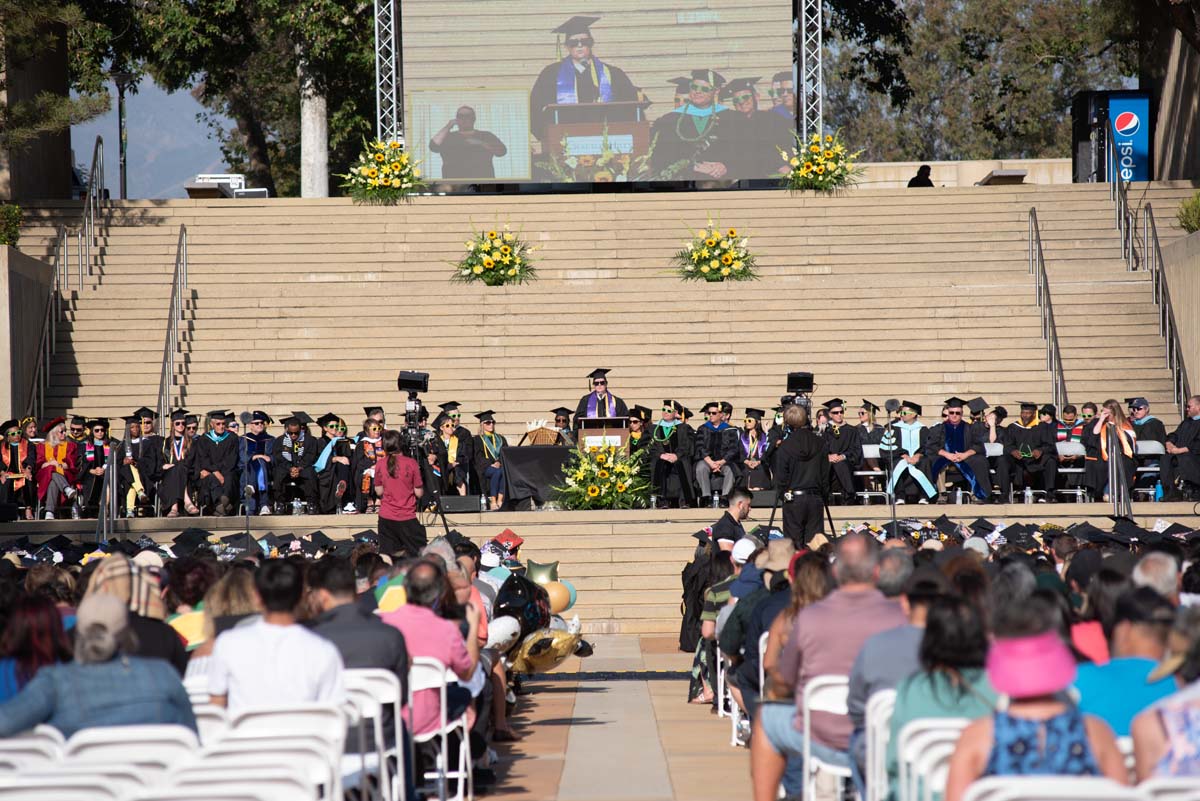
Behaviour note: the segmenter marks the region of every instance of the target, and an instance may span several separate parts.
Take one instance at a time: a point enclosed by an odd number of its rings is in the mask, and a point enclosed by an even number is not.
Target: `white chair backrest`
[[[1157,801],[1196,801],[1200,796],[1200,781],[1193,777],[1165,777],[1148,779],[1137,786],[1140,791],[1150,799]]]
[[[238,791],[234,793],[227,790],[222,791],[199,787],[165,789],[161,788],[132,794],[125,797],[124,801],[270,801],[269,797],[247,791]]]
[[[862,454],[864,459],[880,459],[880,449],[878,444],[864,444],[860,447],[862,448]]]
[[[1026,777],[989,777],[978,780],[969,787],[964,795],[963,801],[1146,801],[1147,796],[1137,788],[1123,786],[1104,778],[1089,777],[1030,776]]]
[[[59,761],[63,755],[63,749],[60,745],[43,738],[32,732],[27,733],[10,738],[0,739],[0,760],[19,766],[29,766]]]
[[[193,708],[197,724],[199,740],[204,745],[210,745],[221,739],[225,734],[229,726],[229,718],[224,708],[209,704],[202,704]]]
[[[882,801],[887,792],[886,757],[887,746],[890,735],[890,721],[895,705],[896,693],[895,689],[878,690],[870,696],[865,708],[866,756],[866,769],[867,801]]]
[[[1148,456],[1163,455],[1166,453],[1164,444],[1156,441],[1144,440],[1139,439],[1136,443],[1136,448],[1135,453],[1139,456]]]
[[[765,691],[765,654],[767,649],[769,638],[769,631],[762,633],[759,639],[758,646],[758,684],[760,695]]]
[[[1003,444],[1001,443],[988,442],[984,444],[985,446],[985,455],[988,457],[998,457],[1003,455]]]
[[[941,792],[945,785],[933,786],[935,778],[945,779],[945,772],[941,769],[947,765],[963,729],[970,721],[966,718],[922,718],[910,722],[901,729],[897,736],[896,752],[899,769],[899,789],[901,801],[918,801],[918,792],[923,782],[927,792],[931,790]]]
[[[5,777],[0,785],[0,799],[15,801],[119,801],[121,793],[118,788],[110,787],[106,779],[100,775],[90,776],[35,777]]]
[[[382,669],[349,669],[343,672],[344,685],[348,688],[369,690],[376,699],[383,704],[389,703],[403,704],[404,700],[401,693],[401,685],[398,677],[393,671]]]
[[[157,765],[169,768],[182,763],[199,751],[199,741],[196,734],[186,727],[175,725],[133,725],[89,728],[79,731],[68,740],[64,754],[65,758],[84,760],[95,762],[104,761],[116,764]]]
[[[331,781],[334,767],[333,756],[324,740],[310,737],[280,736],[249,737],[226,740],[204,749],[196,763],[206,767],[219,766],[233,768],[280,764],[293,766],[314,786]]]
[[[1060,457],[1073,456],[1085,456],[1086,452],[1082,442],[1066,441],[1056,443],[1056,448],[1057,452]]]
[[[318,789],[299,770],[277,765],[266,767],[260,765],[252,767],[232,767],[218,763],[212,766],[194,765],[176,772],[170,776],[169,786],[184,789],[203,789],[222,796],[249,792],[265,801],[317,801]]]
[[[140,790],[155,783],[161,774],[154,772],[148,772],[132,765],[114,765],[107,762],[77,762],[72,760],[50,765],[43,765],[21,771],[17,776],[18,781],[29,779],[49,780],[62,778],[98,780],[116,791],[121,796]]]
[[[814,712],[824,712],[840,715],[848,715],[848,677],[836,675],[821,675],[812,678],[805,686],[803,700],[805,709]]]
[[[409,673],[409,691],[414,694],[419,691],[444,688],[448,682],[454,680],[443,663],[433,658],[427,657],[414,657]]]
[[[183,682],[184,686],[193,705],[209,704],[210,696],[208,676],[203,674],[186,677]]]
[[[226,738],[234,738],[263,731],[274,733],[283,731],[298,735],[309,734],[322,737],[332,743],[343,744],[348,723],[345,713],[338,705],[309,703],[280,707],[249,708],[241,711],[232,716]]]

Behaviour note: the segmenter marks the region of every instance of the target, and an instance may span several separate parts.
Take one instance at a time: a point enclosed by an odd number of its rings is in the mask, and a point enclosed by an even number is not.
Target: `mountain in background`
[[[127,176],[128,194],[131,199],[158,199],[187,197],[183,186],[199,173],[221,173],[227,170],[216,141],[209,137],[209,128],[196,117],[206,109],[187,92],[167,93],[148,80],[144,80],[137,93],[126,96],[128,150],[127,155]],[[113,198],[119,198],[118,122],[114,88],[112,108],[107,114],[71,128],[74,163],[85,176],[90,166],[95,136],[102,136],[104,144],[105,183]],[[220,119],[222,127],[232,127],[232,120]]]

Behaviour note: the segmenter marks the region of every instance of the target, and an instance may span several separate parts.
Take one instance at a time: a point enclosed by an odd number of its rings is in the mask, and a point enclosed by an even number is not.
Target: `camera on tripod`
[[[780,397],[779,405],[783,408],[793,405],[799,406],[807,411],[811,412],[811,394],[814,389],[813,373],[809,372],[797,371],[787,373],[787,394]]]
[[[418,397],[419,393],[428,391],[429,373],[400,371],[397,380],[398,391],[407,393],[404,425],[400,432],[405,453],[413,458],[418,458],[425,441],[425,437],[420,425],[420,414],[422,405]]]

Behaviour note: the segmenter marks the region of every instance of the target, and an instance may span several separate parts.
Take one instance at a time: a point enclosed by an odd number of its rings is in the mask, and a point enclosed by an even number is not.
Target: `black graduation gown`
[[[588,418],[587,412],[590,395],[595,393],[590,393],[581,398],[577,406],[573,423],[575,430],[579,430],[582,426],[582,421]],[[615,417],[622,418],[628,418],[628,409],[624,401],[619,397],[615,396],[611,396],[614,403],[616,412]],[[597,417],[603,417],[608,416],[604,413],[607,409],[607,401],[603,405],[597,400]]]
[[[239,437],[227,431],[225,435],[218,443],[208,433],[196,437],[193,443],[195,451],[192,467],[193,479],[197,488],[197,497],[193,499],[198,506],[215,505],[223,498],[230,503],[239,497],[237,478],[237,466],[239,454]],[[201,477],[202,472],[208,472],[209,476]]]
[[[181,447],[181,455],[176,456],[176,446],[182,442],[184,438],[172,436],[162,442],[160,468],[162,477],[158,486],[161,510],[164,515],[175,505],[182,506],[186,492],[191,484],[195,448],[191,446]]]
[[[737,177],[731,166],[735,168],[738,150],[736,140],[738,125],[737,112],[726,109],[704,117],[675,110],[665,114],[653,124],[650,134],[654,149],[650,160],[651,180],[713,180],[712,176],[694,171],[695,164],[702,162],[718,162],[726,165],[728,172],[720,180],[731,180]],[[697,129],[696,119],[700,120],[701,129]]]
[[[764,460],[772,477],[776,475],[777,463],[779,450],[784,440],[784,426],[780,424],[772,427],[767,433],[767,446],[764,456]]]
[[[755,444],[754,449],[757,455],[752,458],[759,464],[752,468],[746,464],[747,460],[751,459],[750,444],[744,436],[744,431],[738,431],[737,469],[740,486],[755,489],[768,489],[772,486],[769,468],[766,460],[767,436],[760,431],[760,439]]]
[[[864,424],[858,424],[856,427],[858,434],[860,445],[880,445],[885,431],[885,426],[880,425],[876,425],[868,431]]]
[[[978,488],[977,497],[986,501],[991,499],[992,485],[984,445],[977,439],[975,426],[968,423],[965,427],[962,450],[958,452],[974,451],[974,455],[969,457],[961,464],[973,473]],[[946,424],[939,424],[929,428],[929,435],[925,450],[928,463],[927,473],[935,482],[939,472],[953,465],[947,461],[940,462],[939,451],[946,449]]]
[[[1136,423],[1132,424],[1136,433],[1138,441],[1149,441],[1158,442],[1164,444],[1167,442],[1167,434],[1163,422],[1156,418],[1145,418],[1145,422],[1140,424]]]
[[[285,444],[285,435],[276,436],[272,447],[273,459],[272,463],[275,498],[278,502],[286,503],[298,497],[315,509],[319,501],[317,476],[313,466],[321,452],[317,440],[303,430],[291,444]],[[293,467],[300,469],[298,478],[291,478],[290,471]]]
[[[558,104],[558,76],[563,62],[559,61],[548,65],[541,70],[530,92],[529,110],[530,131],[538,139],[544,141],[547,126],[555,122],[554,110],[546,111],[545,106]],[[560,110],[558,117],[559,123],[592,122],[617,122],[632,121],[636,119],[636,110],[631,108],[615,109],[595,109]],[[611,91],[610,102],[638,100],[637,90],[624,71],[600,59],[608,75]],[[575,77],[576,103],[599,103],[601,93],[592,78],[592,69],[584,69],[581,73],[572,66]]]
[[[757,178],[778,177],[778,169],[786,164],[782,161],[780,150],[789,153],[796,146],[794,122],[770,111],[756,111],[748,116],[735,110],[730,117],[730,127],[734,130],[729,139],[736,146],[730,169],[737,178]]]
[[[334,463],[333,457],[344,457],[351,460],[353,455],[352,444],[347,438],[341,437],[334,445],[323,469],[317,473],[319,505],[319,509],[322,514],[333,514],[341,504],[343,498],[349,490],[351,474],[351,464]],[[315,464],[330,442],[330,438],[323,434],[317,441]],[[339,485],[341,485],[342,493],[338,493]]]
[[[17,474],[29,470],[29,479],[4,479],[0,484],[0,503],[16,503],[31,509],[36,505],[37,496],[36,467],[36,445],[22,438],[20,445],[11,445],[5,442],[0,446],[3,450],[2,465],[4,473]],[[24,446],[26,452],[23,459],[20,453],[21,446]],[[19,480],[23,485],[19,488],[15,487]]]
[[[640,467],[639,474],[648,484],[652,476],[652,468],[649,457],[649,448],[651,444],[651,434],[644,430],[638,439],[634,439],[631,435],[627,442],[629,452],[631,456],[635,456],[640,455]]]
[[[440,476],[440,491],[445,494],[457,494],[457,484],[467,482],[472,466],[470,457],[471,449],[471,438],[469,434],[465,437],[456,433],[454,440],[455,452],[452,458],[449,452],[448,445],[438,436],[430,443],[429,450],[436,458],[437,469]],[[457,465],[451,469],[450,462],[454,461]],[[460,427],[455,431],[466,431]]]
[[[693,457],[693,463],[699,463],[707,457],[715,461],[723,460],[733,468],[737,464],[739,444],[738,439],[738,429],[729,426],[719,431],[706,423],[697,429]]]
[[[376,502],[373,494],[374,490],[374,476],[365,474],[367,470],[375,467],[377,461],[383,457],[383,450],[381,441],[371,442],[364,436],[360,436],[355,445],[351,462],[351,474],[353,481],[353,490],[357,508],[360,513],[364,512],[369,504]]]
[[[853,478],[853,472],[862,464],[862,448],[858,430],[856,425],[835,426],[830,423],[821,435],[830,455],[838,454],[845,457],[844,461],[830,464],[830,471],[834,483],[830,485],[835,489],[840,488],[845,502],[852,502],[856,497],[856,489]]]
[[[482,435],[476,435],[473,439],[472,450],[475,470],[481,478],[484,476],[486,468],[492,464],[492,462],[500,459],[500,451],[507,446],[507,440],[501,435],[495,435],[499,443],[497,452],[494,458],[489,458],[483,440]]]
[[[692,487],[691,468],[693,461],[693,433],[688,425],[680,424],[673,427],[654,426],[651,430],[648,457],[651,467],[651,493],[663,499],[683,499],[689,507],[695,502],[695,494]],[[674,462],[660,458],[664,454],[675,454],[679,458]]]
[[[1169,434],[1168,441],[1178,447],[1188,448],[1188,452],[1183,454],[1168,454],[1160,460],[1160,477],[1166,494],[1174,491],[1176,478],[1182,479],[1189,484],[1193,485],[1189,490],[1194,493],[1200,486],[1200,422],[1186,417],[1173,433]]]
[[[1056,445],[1057,437],[1055,426],[1039,423],[1031,427],[1026,427],[1015,421],[1004,429],[1005,443],[1006,468],[1012,471],[1018,487],[1022,489],[1026,486],[1026,478],[1032,483],[1034,478],[1040,476],[1040,486],[1033,488],[1045,491],[1048,497],[1053,497],[1057,473]],[[1020,457],[1022,448],[1030,452],[1041,451],[1040,457]],[[1002,494],[1006,494],[1003,482],[1001,488]]]
[[[1106,433],[1102,430],[1100,434],[1093,433],[1094,421],[1090,421],[1083,429],[1082,439],[1088,459],[1085,464],[1084,482],[1092,492],[1094,498],[1098,499],[1109,490],[1109,463],[1102,458],[1101,437]],[[1128,488],[1132,491],[1136,474],[1136,458],[1127,458],[1122,451],[1118,456],[1121,468],[1125,473]],[[1113,449],[1109,447],[1108,454],[1110,459],[1114,457]]]
[[[133,475],[132,466],[136,466],[144,491],[149,498],[153,498],[156,486],[162,475],[162,450],[160,437],[140,438],[127,447],[123,440],[118,446],[121,482],[120,487],[121,504],[124,504],[127,491],[133,484]],[[132,456],[134,465],[123,464],[127,455]]]
[[[108,460],[118,458],[118,442],[114,439],[106,439],[109,450],[107,457],[104,451],[104,444],[98,444],[90,436],[78,444],[78,477],[80,484],[80,503],[86,507],[93,506],[99,503],[99,497],[103,481],[103,474],[93,475],[90,470],[105,466]]]

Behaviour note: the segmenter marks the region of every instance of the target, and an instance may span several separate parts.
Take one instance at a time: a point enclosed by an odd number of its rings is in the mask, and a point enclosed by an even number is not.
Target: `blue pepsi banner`
[[[1108,172],[1110,179],[1115,175],[1122,181],[1148,181],[1151,177],[1151,136],[1149,95],[1140,94],[1123,94],[1110,96],[1108,104],[1111,137],[1113,145]]]

